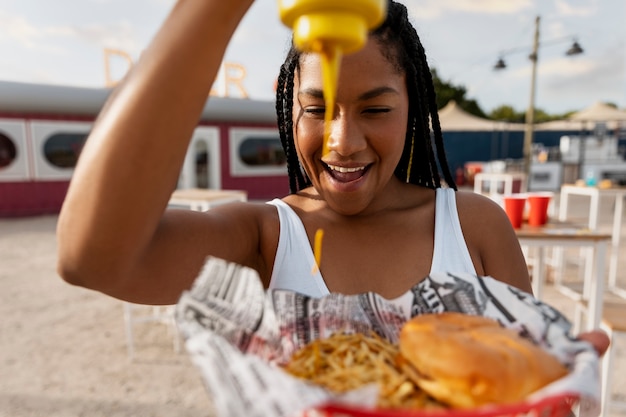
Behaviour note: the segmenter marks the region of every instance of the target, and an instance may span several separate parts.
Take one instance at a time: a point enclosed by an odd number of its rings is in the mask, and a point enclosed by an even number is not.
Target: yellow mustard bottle
[[[326,105],[325,114],[324,146],[323,154],[327,154],[327,143],[329,135],[329,126],[333,116],[335,99],[341,59],[344,54],[355,52],[363,47],[367,41],[368,31],[378,26],[384,21],[387,10],[387,0],[278,0],[280,20],[293,31],[294,46],[301,51],[320,54],[322,64],[323,84],[323,91]]]

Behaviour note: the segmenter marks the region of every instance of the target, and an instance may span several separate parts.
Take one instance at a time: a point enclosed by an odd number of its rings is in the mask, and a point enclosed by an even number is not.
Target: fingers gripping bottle
[[[300,51],[320,54],[322,64],[323,84],[323,91],[326,105],[325,112],[324,147],[323,154],[327,153],[327,144],[329,133],[329,128],[334,112],[334,105],[341,60],[343,55],[355,52],[363,47],[367,41],[368,32],[384,22],[387,10],[387,0],[278,0],[279,14],[282,22],[293,31],[294,44]]]

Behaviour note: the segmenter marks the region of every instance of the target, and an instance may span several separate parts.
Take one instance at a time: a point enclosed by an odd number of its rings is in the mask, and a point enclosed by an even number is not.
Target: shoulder
[[[250,264],[258,254],[258,250],[272,240],[277,239],[279,227],[278,222],[278,215],[276,207],[262,202],[234,202],[216,206],[207,211],[201,212],[196,212],[188,210],[167,210],[166,215],[166,224],[172,225],[167,230],[176,232],[195,242],[196,246],[203,247],[205,252],[251,266]]]
[[[261,224],[267,221],[272,221],[277,218],[277,210],[275,206],[265,202],[248,201],[244,202],[238,202],[217,206],[205,213],[217,217],[227,221],[231,219],[237,222],[241,222],[251,224]]]
[[[500,231],[504,233],[510,234],[512,230],[510,223],[503,208],[495,201],[483,195],[469,191],[458,191],[456,194],[457,209],[460,222],[465,235],[473,238],[480,239],[485,238],[485,231],[497,232]]]
[[[457,206],[460,211],[487,210],[502,211],[501,206],[493,200],[483,195],[476,193],[472,191],[457,191],[456,196]]]
[[[464,236],[469,250],[478,272],[481,275],[488,275],[521,289],[525,291],[530,291],[527,266],[516,234],[503,208],[496,202],[487,197],[476,193],[465,191],[458,191],[456,197],[458,214]]]
[[[457,209],[461,223],[468,223],[478,225],[487,223],[492,225],[496,224],[500,224],[505,227],[510,227],[510,223],[506,214],[503,208],[500,204],[488,197],[471,191],[458,191],[456,194]]]
[[[269,236],[271,241],[278,235],[279,223],[278,211],[276,206],[267,202],[244,202],[224,207],[221,211],[221,215],[225,216],[235,225],[240,225],[246,228],[248,233],[258,232],[259,240],[263,240]]]
[[[277,208],[273,205],[263,202],[238,202],[215,207],[205,213],[203,227],[198,221],[195,233],[200,233],[202,243],[207,241],[206,236],[214,236],[217,238],[211,240],[207,253],[212,253],[218,256],[256,269],[267,286],[269,282],[280,229]]]

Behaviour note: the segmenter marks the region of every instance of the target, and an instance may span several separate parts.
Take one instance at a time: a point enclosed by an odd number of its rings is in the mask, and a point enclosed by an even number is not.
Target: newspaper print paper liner
[[[481,277],[469,274],[431,274],[400,297],[390,300],[372,292],[349,296],[334,294],[321,298],[312,298],[290,291],[264,289],[255,270],[210,256],[189,291],[183,292],[176,309],[177,322],[193,361],[200,371],[218,417],[233,416],[285,417],[306,414],[307,410],[333,403],[360,409],[374,407],[378,391],[373,384],[340,396],[287,374],[281,367],[295,351],[314,339],[327,337],[336,332],[365,332],[372,330],[393,343],[397,343],[400,328],[405,321],[418,314],[453,311],[490,317],[530,339],[559,358],[571,370],[567,376],[543,388],[526,399],[525,404],[533,405],[552,397],[579,397],[580,417],[590,417],[599,415],[599,359],[591,344],[572,338],[570,322],[558,311],[529,294],[489,277]],[[393,415],[442,415],[431,412],[410,413],[399,411]],[[454,416],[454,410],[445,415]]]

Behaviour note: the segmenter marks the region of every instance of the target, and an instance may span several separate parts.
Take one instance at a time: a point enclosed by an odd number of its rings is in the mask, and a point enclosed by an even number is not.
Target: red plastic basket
[[[305,413],[303,417],[566,417],[571,414],[573,407],[579,402],[579,396],[574,394],[561,394],[554,396],[548,397],[538,401],[495,406],[486,406],[469,410],[429,411],[409,410],[369,409],[333,404],[325,405]]]

